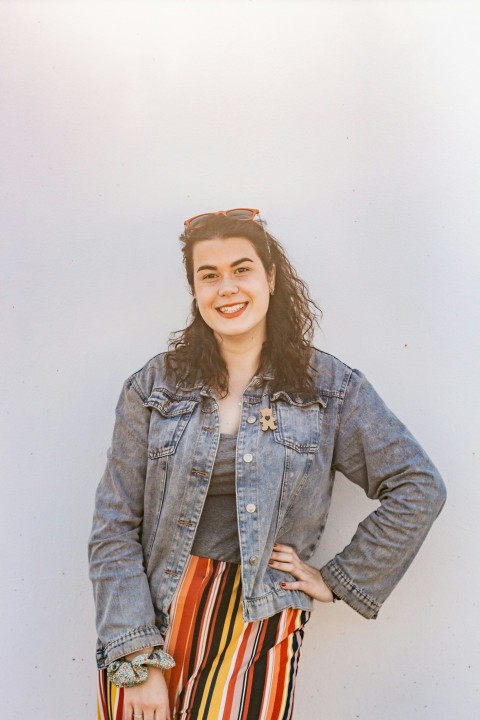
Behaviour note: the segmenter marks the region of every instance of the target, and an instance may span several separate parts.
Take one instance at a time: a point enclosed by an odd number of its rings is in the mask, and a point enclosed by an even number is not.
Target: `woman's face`
[[[269,304],[270,292],[274,286],[274,272],[268,278],[264,267],[251,242],[244,237],[233,237],[226,239],[217,239],[203,240],[196,243],[193,250],[194,291],[201,316],[218,338],[257,338],[262,343],[266,337],[266,316]]]

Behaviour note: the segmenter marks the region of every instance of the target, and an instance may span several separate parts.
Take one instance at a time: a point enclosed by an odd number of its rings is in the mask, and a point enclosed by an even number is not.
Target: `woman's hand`
[[[147,680],[139,685],[124,689],[124,720],[170,720],[170,716],[168,696],[168,689],[162,671],[158,668],[149,666]],[[130,661],[140,654],[149,654],[153,651],[153,647],[142,649],[140,653],[136,651],[126,656],[126,659]]]
[[[162,671],[158,668],[149,666],[148,671],[148,677],[146,681],[138,685],[124,689],[124,720],[168,720],[171,718],[169,707],[168,694],[168,689]]]
[[[300,590],[313,598],[322,602],[333,602],[333,593],[325,583],[319,571],[311,566],[301,561],[291,546],[275,543],[269,564],[272,568],[289,573],[295,577],[296,582],[282,582],[281,587],[288,590]]]

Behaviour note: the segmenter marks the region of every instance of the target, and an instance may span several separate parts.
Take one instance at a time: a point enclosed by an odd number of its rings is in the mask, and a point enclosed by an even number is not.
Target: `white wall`
[[[2,429],[2,602],[3,633],[2,711],[5,717],[80,720],[95,718],[93,598],[87,576],[86,551],[94,494],[110,440],[115,404],[124,378],[165,347],[169,331],[183,326],[189,306],[177,243],[184,217],[207,210],[243,205],[259,207],[270,228],[285,245],[325,312],[317,344],[363,371],[427,449],[446,479],[449,501],[413,565],[376,620],[369,623],[342,604],[318,606],[308,628],[298,683],[296,720],[431,720],[468,720],[479,713],[479,586],[477,548],[479,429],[478,417],[479,297],[479,2],[258,0],[254,1],[3,1],[0,8],[1,164]],[[340,477],[319,562],[341,549],[372,504]]]

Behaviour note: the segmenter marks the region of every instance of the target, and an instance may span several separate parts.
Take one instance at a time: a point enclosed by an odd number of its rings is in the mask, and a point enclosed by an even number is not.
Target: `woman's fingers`
[[[131,715],[126,714],[126,720],[151,720],[151,718],[154,718],[154,714],[151,714],[150,711],[142,709],[141,707],[136,707],[131,711]]]
[[[276,544],[271,555],[270,566],[288,572],[298,579],[302,579],[302,575],[304,563],[300,560],[294,550],[290,546],[280,545]]]
[[[170,720],[170,715],[169,711],[159,707],[155,709],[150,708],[146,709],[139,708],[131,709],[126,708],[124,714],[124,720]]]
[[[280,552],[276,552],[274,551],[271,556],[272,560],[277,562],[292,563],[294,562],[294,557],[291,555],[286,553]]]
[[[319,570],[301,561],[294,549],[289,546],[275,543],[269,563],[271,567],[290,574],[295,578],[295,582],[281,582],[281,588],[288,590],[300,590],[313,598],[323,602],[331,602],[333,599],[333,595],[330,589],[325,583]]]
[[[168,698],[168,691],[162,671],[154,667],[149,667],[147,680],[140,684],[124,690],[125,707],[124,716],[124,720],[170,720],[170,716]]]
[[[292,590],[298,590],[306,592],[306,584],[302,581],[297,581],[293,582],[284,582],[280,583],[280,584],[283,589]]]
[[[277,543],[275,543],[273,547],[274,552],[281,552],[289,554],[294,554],[295,556],[295,552],[291,546]]]
[[[298,557],[295,552],[291,547],[283,545],[274,545],[271,557],[273,561],[280,562],[292,563],[296,560],[298,560]]]

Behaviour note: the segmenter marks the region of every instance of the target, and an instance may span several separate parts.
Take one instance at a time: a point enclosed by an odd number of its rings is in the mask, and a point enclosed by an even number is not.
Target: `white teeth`
[[[218,308],[218,310],[224,314],[232,314],[238,311],[243,308],[246,304],[247,303],[241,303],[234,305],[230,306],[226,306]]]

